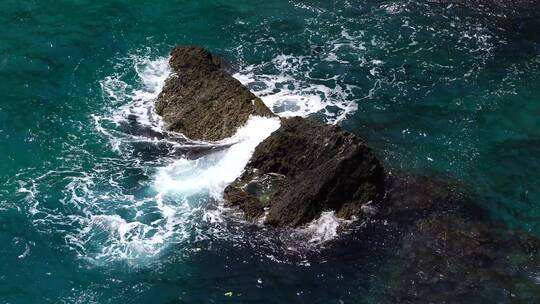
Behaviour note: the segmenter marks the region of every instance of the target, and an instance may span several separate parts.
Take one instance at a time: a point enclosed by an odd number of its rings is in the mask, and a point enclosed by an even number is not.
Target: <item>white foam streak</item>
[[[31,186],[27,189],[24,184],[20,183],[19,188],[17,191],[19,193],[25,193],[26,195],[24,199],[27,204],[28,204],[29,212],[34,215],[38,213],[38,209],[39,201],[36,200],[36,196],[39,192],[36,188],[36,184],[32,179],[31,182]]]
[[[154,186],[159,193],[174,193],[188,196],[194,194],[207,193],[211,196],[217,199],[221,198],[222,192],[224,188],[241,174],[243,169],[247,163],[257,145],[279,127],[279,120],[275,118],[266,118],[254,116],[248,120],[246,125],[238,130],[236,134],[231,138],[224,141],[222,144],[233,143],[231,147],[224,151],[208,155],[202,158],[194,160],[189,160],[185,158],[180,159],[169,166],[158,170]]]
[[[131,116],[136,118],[138,124],[149,126],[158,131],[163,131],[163,124],[160,118],[154,111],[154,102],[161,91],[167,78],[171,73],[168,63],[168,57],[161,57],[153,60],[147,57],[131,56],[130,59],[133,63],[134,68],[140,80],[140,85],[136,88],[126,83],[123,79],[124,74],[117,74],[113,76],[106,77],[100,84],[106,96],[115,103],[119,103],[128,102],[117,109],[110,118],[117,124]]]

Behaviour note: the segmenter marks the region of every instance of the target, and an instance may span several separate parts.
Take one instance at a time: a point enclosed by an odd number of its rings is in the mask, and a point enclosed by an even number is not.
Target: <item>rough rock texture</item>
[[[190,139],[215,141],[232,136],[238,128],[246,123],[250,115],[275,116],[263,103],[260,99],[253,94],[237,80],[226,72],[224,64],[207,50],[199,47],[176,47],[171,51],[170,65],[174,73],[167,80],[165,85],[156,102],[155,107],[157,113],[162,116],[167,125],[168,129],[182,133]]]
[[[354,215],[359,216],[373,212],[371,204],[379,199],[384,189],[384,169],[368,146],[360,139],[336,126],[326,125],[311,119],[297,118],[282,119],[282,126],[257,147],[243,175],[225,189],[225,198],[231,205],[238,206],[244,211],[248,219],[255,220],[262,216],[267,207],[268,212],[264,223],[274,226],[297,226],[307,223],[320,215],[322,211],[334,210],[339,217],[348,218]]]

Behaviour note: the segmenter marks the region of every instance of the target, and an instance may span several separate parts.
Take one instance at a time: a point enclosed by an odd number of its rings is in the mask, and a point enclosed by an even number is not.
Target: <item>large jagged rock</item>
[[[159,95],[155,105],[156,112],[162,116],[169,130],[181,132],[190,139],[215,141],[232,136],[238,128],[246,123],[250,115],[268,116],[275,116],[264,104],[263,102],[226,71],[224,64],[207,50],[199,47],[175,47],[171,53],[170,64],[173,74],[168,78],[162,91]]]
[[[373,211],[372,205],[380,198],[384,189],[384,170],[369,147],[360,139],[336,126],[327,125],[310,119],[296,117],[282,120],[282,126],[257,147],[242,176],[225,189],[225,199],[231,205],[240,207],[250,221],[261,218],[267,209],[265,223],[274,226],[286,226],[295,227],[306,223],[317,217],[324,211],[335,211],[336,215],[343,218],[368,214]]]

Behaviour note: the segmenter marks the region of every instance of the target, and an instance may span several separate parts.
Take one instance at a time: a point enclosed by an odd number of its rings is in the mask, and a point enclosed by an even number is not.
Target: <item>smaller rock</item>
[[[177,47],[172,50],[169,63],[174,73],[168,78],[162,91],[159,95],[155,105],[156,112],[162,116],[169,130],[180,132],[190,139],[216,141],[232,136],[240,126],[245,125],[250,115],[256,115],[268,117],[276,116],[265,106],[262,101],[226,71],[224,63],[205,49],[198,47]]]

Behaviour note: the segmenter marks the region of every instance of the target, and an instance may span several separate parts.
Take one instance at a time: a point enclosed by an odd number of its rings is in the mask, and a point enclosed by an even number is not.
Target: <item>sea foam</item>
[[[257,145],[279,127],[279,119],[253,116],[230,138],[213,143],[196,142],[197,146],[225,147],[195,159],[184,157],[166,157],[154,163],[151,181],[146,189],[150,196],[129,198],[136,215],[131,220],[115,214],[93,214],[83,220],[85,226],[74,239],[83,241],[82,247],[89,243],[96,243],[96,235],[107,236],[99,241],[101,246],[90,258],[95,261],[120,259],[124,260],[139,261],[160,254],[167,244],[187,241],[197,233],[197,225],[206,221],[211,225],[221,223],[221,207],[206,208],[210,201],[219,202],[224,188],[240,175]],[[126,159],[133,158],[132,151],[117,148],[127,146],[132,142],[146,140],[136,135],[119,132],[116,127],[130,122],[149,127],[156,132],[163,135],[163,139],[145,139],[157,143],[177,134],[165,130],[160,117],[155,114],[154,102],[171,72],[166,57],[151,60],[143,57],[131,57],[134,69],[138,76],[140,84],[130,85],[123,81],[121,73],[105,78],[101,83],[104,95],[114,104],[109,115],[94,116],[96,130],[109,138],[112,149]],[[187,145],[173,141],[169,143],[183,146]],[[156,218],[152,221],[145,221],[148,216]],[[201,234],[194,239],[206,238]]]
[[[279,232],[280,236],[272,236],[275,232],[263,232],[251,235],[241,227],[248,227],[234,211],[223,207],[222,194],[225,187],[240,175],[257,145],[280,126],[279,119],[252,116],[232,137],[218,142],[192,142],[176,133],[167,131],[160,117],[155,113],[154,102],[171,72],[167,57],[130,56],[121,60],[115,67],[116,72],[100,81],[104,99],[109,102],[109,108],[103,113],[91,115],[96,133],[108,141],[111,152],[115,155],[92,159],[95,167],[91,169],[75,168],[50,172],[36,179],[34,184],[21,185],[19,192],[26,195],[36,218],[35,225],[47,231],[53,224],[72,228],[65,231],[64,238],[70,249],[83,259],[95,264],[107,264],[113,261],[125,261],[134,266],[141,266],[164,253],[171,244],[181,244],[184,251],[202,247],[201,242],[212,240],[227,241],[270,249],[273,259],[279,259],[279,253],[275,244],[276,239],[287,240],[286,248],[299,248],[307,244],[317,245],[335,237],[340,223],[332,214],[326,213],[304,228]],[[340,116],[354,110],[354,106],[333,96],[348,94],[346,89],[328,87],[298,82],[292,78],[291,69],[303,59],[287,56],[279,56],[271,62],[282,70],[276,75],[258,74],[256,66],[247,66],[234,76],[247,85],[263,80],[267,88],[254,90],[279,116],[303,116],[326,111],[329,105],[341,110],[339,114],[329,117],[329,122],[337,122]],[[62,210],[51,209],[41,205],[33,195],[45,187],[49,178],[61,178],[64,184],[60,200]],[[195,158],[176,153],[176,149],[184,149],[195,146],[210,149],[203,157]],[[141,153],[154,148],[164,155],[156,158],[144,158]],[[151,131],[141,134],[133,131],[132,127]],[[142,142],[146,148],[137,150]],[[136,82],[131,78],[136,74]],[[295,84],[288,87],[285,83]]]
[[[234,136],[219,143],[230,144],[232,145],[224,151],[210,154],[198,159],[194,160],[183,158],[178,160],[166,167],[159,169],[155,180],[154,187],[161,193],[181,193],[186,195],[199,194],[205,192],[217,199],[221,198],[222,194],[224,188],[241,174],[248,161],[257,145],[279,127],[279,119],[275,118],[267,118],[252,116],[244,126],[238,130]]]
[[[309,67],[312,62],[305,57],[280,54],[270,61],[260,64],[244,66],[233,76],[253,91],[275,113],[282,117],[300,116],[304,117],[314,114],[322,114],[328,123],[334,124],[338,123],[357,110],[357,105],[353,97],[353,91],[359,89],[355,86],[348,84],[340,84],[336,82],[337,75],[326,79],[312,78],[309,74]],[[300,79],[297,75],[304,75],[304,79]],[[268,70],[275,71],[269,74]]]

